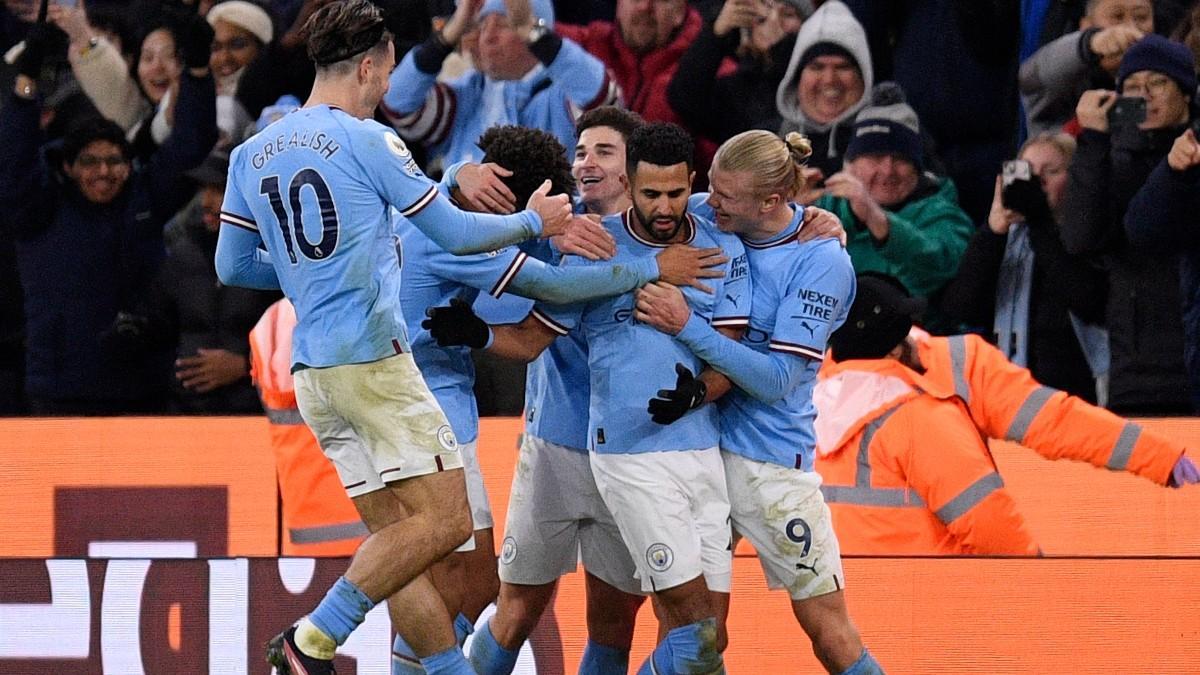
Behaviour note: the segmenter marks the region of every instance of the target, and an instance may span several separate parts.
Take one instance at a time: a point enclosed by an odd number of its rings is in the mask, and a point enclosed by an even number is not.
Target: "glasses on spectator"
[[[110,168],[116,168],[127,163],[127,160],[122,155],[111,155],[101,156],[86,154],[82,154],[77,157],[76,162],[81,168],[95,168],[102,164],[106,165]]]
[[[242,37],[236,37],[226,41],[213,41],[211,45],[211,52],[217,52],[226,49],[234,51],[238,51],[254,47],[254,42],[248,38]]]
[[[1155,97],[1160,96],[1167,91],[1172,81],[1169,77],[1160,76],[1146,78],[1145,83],[1134,81],[1126,80],[1122,88],[1122,95],[1127,96],[1150,96]]]

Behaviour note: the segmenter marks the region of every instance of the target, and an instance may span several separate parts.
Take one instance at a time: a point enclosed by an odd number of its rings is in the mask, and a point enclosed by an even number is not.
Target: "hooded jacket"
[[[822,492],[830,508],[843,553],[853,555],[885,555],[1038,554],[1038,548],[1002,481],[989,451],[955,392],[890,359],[844,361],[825,368],[815,389],[817,449],[816,468],[823,478]]]
[[[830,0],[822,5],[802,26],[799,32],[785,73],[776,91],[776,106],[783,119],[779,132],[781,136],[792,131],[798,131],[808,136],[813,146],[813,152],[808,165],[821,169],[827,177],[841,170],[843,155],[850,141],[854,117],[868,102],[874,83],[873,67],[866,34],[862,26],[841,0]],[[805,52],[818,43],[832,43],[844,49],[852,55],[860,71],[864,85],[863,96],[830,123],[818,123],[807,118],[801,110],[797,95],[797,85],[800,75],[800,62]]]
[[[909,332],[924,370],[923,377],[940,390],[950,389],[963,401],[974,424],[983,436],[1016,442],[1051,460],[1067,459],[1084,462],[1099,468],[1132,473],[1160,485],[1166,485],[1175,464],[1184,453],[1183,445],[1076,397],[1044,385],[1034,379],[1030,371],[1010,362],[1000,350],[973,334],[934,338],[916,328]]]

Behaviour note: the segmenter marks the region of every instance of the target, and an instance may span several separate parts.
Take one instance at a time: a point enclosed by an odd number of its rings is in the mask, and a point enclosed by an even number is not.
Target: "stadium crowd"
[[[1200,3],[1159,0],[694,0],[224,0],[6,0],[0,14],[4,96],[0,105],[0,299],[0,415],[253,414],[314,430],[370,533],[321,605],[269,645],[281,672],[330,672],[332,655],[376,603],[393,598],[394,672],[468,672],[460,646],[485,605],[496,599],[499,611],[477,634],[471,661],[480,672],[507,672],[562,575],[582,556],[598,618],[585,660],[623,673],[636,610],[651,595],[664,633],[644,672],[718,672],[734,532],[755,544],[770,587],[787,589],[795,616],[829,672],[881,673],[846,612],[839,552],[1039,554],[986,449],[991,436],[1176,487],[1200,481],[1183,448],[1117,416],[1200,413],[1200,238],[1192,231],[1200,185]],[[499,358],[532,362],[522,458],[497,566],[490,508],[474,456],[479,413],[520,413],[524,375]],[[362,372],[404,388],[403,420],[380,425],[394,390],[376,398]],[[315,243],[300,211],[316,205],[322,232]],[[653,377],[674,365],[674,390]]]
[[[568,149],[575,147],[575,120],[584,110],[615,103],[655,120],[681,124],[696,137],[697,190],[703,190],[714,148],[741,131],[802,132],[814,145],[804,201],[832,210],[844,221],[854,269],[891,274],[931,304],[923,326],[936,334],[979,332],[1044,383],[1126,414],[1185,414],[1200,407],[1200,291],[1189,207],[1197,157],[1193,125],[1200,11],[1192,2],[1168,0],[917,2],[774,0],[534,1],[530,21],[539,37],[517,35],[498,1],[380,0],[396,43],[398,65],[376,117],[395,127],[432,178],[460,161],[481,160],[478,138],[491,125],[514,124],[549,131]],[[4,148],[0,192],[5,204],[0,329],[0,414],[257,413],[249,377],[246,334],[274,296],[218,286],[210,265],[227,150],[305,100],[314,75],[301,27],[324,1],[50,1],[42,21],[38,0],[6,0],[0,19],[0,47],[5,48]],[[480,359],[480,401],[486,412],[520,411],[522,371]],[[897,130],[881,147],[852,139],[875,124]],[[29,91],[12,90],[18,72],[35,82]],[[104,138],[107,155],[82,150]]]
[[[930,303],[922,323],[932,334],[979,333],[1042,382],[1125,414],[1173,415],[1200,410],[1200,291],[1190,205],[1200,152],[1193,130],[1200,9],[1183,0],[1024,0],[888,2],[784,0],[605,0],[531,3],[533,35],[517,35],[499,0],[379,0],[396,43],[398,64],[376,117],[397,129],[429,176],[483,156],[477,139],[491,125],[515,124],[549,131],[574,155],[577,116],[589,109],[617,103],[647,120],[681,123],[696,138],[696,190],[703,190],[716,146],[748,129],[804,133],[813,144],[805,201],[831,210],[843,220],[855,270],[887,272]],[[260,410],[249,379],[247,333],[276,295],[223,287],[212,272],[216,219],[229,149],[306,99],[314,69],[304,47],[303,23],[325,1],[52,0],[39,19],[39,0],[6,0],[0,14],[0,47],[5,50],[0,198],[6,235],[0,245],[0,414],[254,413]],[[478,354],[480,404],[486,413],[519,413],[523,372]],[[29,75],[32,87],[13,89],[17,74]]]

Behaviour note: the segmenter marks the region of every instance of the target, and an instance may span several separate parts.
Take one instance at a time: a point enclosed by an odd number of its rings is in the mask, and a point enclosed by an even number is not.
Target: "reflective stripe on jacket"
[[[1010,440],[1030,448],[1049,459],[1069,459],[1086,462],[1098,467],[1133,473],[1165,486],[1175,464],[1184,451],[1184,446],[1083,400],[1038,383],[1028,370],[1012,363],[996,348],[977,335],[958,335],[947,337],[933,337],[915,329],[910,336],[916,340],[925,378],[953,391],[965,403],[976,426],[985,437]]]
[[[943,388],[893,360],[847,361],[825,367],[813,397],[818,409],[816,469],[823,478],[822,491],[831,510],[843,553],[860,555],[1037,554],[1039,550],[1004,485],[989,452],[963,405],[951,389]]]
[[[271,305],[250,334],[252,376],[260,393],[270,426],[270,437],[276,461],[278,481],[282,499],[282,521],[281,554],[285,556],[332,557],[352,555],[368,531],[346,493],[333,466],[324,455],[315,438],[301,417],[296,404],[290,367],[291,353],[291,334],[296,322],[295,310],[285,298]]]

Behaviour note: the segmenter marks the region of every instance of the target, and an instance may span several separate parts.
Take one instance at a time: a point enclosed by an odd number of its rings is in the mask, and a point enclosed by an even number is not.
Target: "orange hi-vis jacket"
[[[282,521],[281,554],[286,556],[333,557],[352,555],[368,531],[343,487],[333,466],[324,455],[315,438],[301,417],[296,403],[293,380],[290,368],[292,334],[296,321],[295,309],[288,300],[283,299],[269,307],[250,334],[252,376],[258,388],[270,426],[270,438],[275,455],[278,481],[282,499]]]
[[[1037,555],[1039,551],[1003,482],[987,447],[954,389],[940,386],[893,359],[847,361],[826,366],[815,389],[817,449],[815,467],[823,479],[822,492],[831,510],[842,553],[862,555],[935,555],[986,554]]]
[[[918,356],[925,369],[924,378],[952,391],[965,402],[976,426],[985,437],[1009,440],[1030,448],[1049,459],[1069,459],[1086,462],[1098,467],[1133,473],[1165,486],[1173,468],[1185,450],[1184,446],[1083,400],[1038,383],[1028,370],[1014,364],[998,349],[976,335],[933,337],[915,328],[909,335],[916,342]]]

